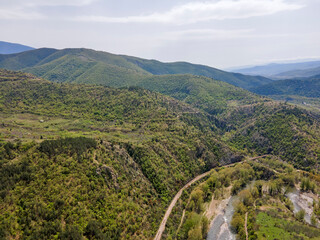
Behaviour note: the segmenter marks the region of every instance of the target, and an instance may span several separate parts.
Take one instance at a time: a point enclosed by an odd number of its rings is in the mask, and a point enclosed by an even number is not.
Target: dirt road
[[[248,240],[248,233],[247,226],[248,212],[246,212],[245,217],[245,226],[244,224],[246,236],[246,240]]]
[[[211,169],[210,171],[204,173],[198,176],[189,182],[183,187],[179,190],[179,191],[175,196],[171,202],[169,206],[161,223],[157,233],[154,239],[155,240],[160,240],[163,232],[165,230],[165,226],[168,219],[170,215],[173,208],[178,200],[181,196],[183,191],[184,190],[191,186],[194,183],[203,178],[211,173]]]

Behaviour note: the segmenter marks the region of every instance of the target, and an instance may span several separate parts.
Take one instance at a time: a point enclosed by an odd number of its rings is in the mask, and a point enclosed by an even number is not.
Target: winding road
[[[171,202],[169,206],[161,223],[157,233],[154,239],[155,240],[160,240],[163,232],[165,230],[165,226],[168,219],[171,213],[173,208],[178,200],[181,196],[183,191],[184,190],[191,186],[194,183],[201,179],[210,174],[212,169],[211,170],[200,175],[199,175],[195,178],[189,182],[183,187],[179,190],[179,191],[175,196]]]
[[[211,170],[200,175],[199,175],[189,182],[178,191],[178,192],[172,200],[164,216],[156,235],[154,239],[155,240],[160,240],[162,236],[163,231],[164,232],[167,221],[171,213],[173,208],[182,194],[183,190],[187,189],[189,187],[194,183],[203,178],[209,175],[214,168]],[[225,165],[222,167],[230,167],[238,163],[242,163],[248,161],[246,160],[245,160],[241,162],[232,163],[232,164]],[[269,155],[264,155],[262,156],[254,157],[247,159],[250,160],[254,160],[268,156]]]

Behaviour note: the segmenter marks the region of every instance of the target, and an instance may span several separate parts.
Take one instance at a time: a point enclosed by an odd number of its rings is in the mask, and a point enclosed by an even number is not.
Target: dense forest
[[[41,79],[27,73],[0,70],[0,210],[0,238],[7,239],[149,239],[154,237],[167,207],[178,190],[197,175],[213,169],[211,174],[185,191],[170,217],[163,238],[172,239],[204,239],[209,231],[212,217],[202,217],[211,201],[220,201],[229,195],[239,196],[240,200],[235,208],[236,212],[232,221],[233,230],[240,239],[245,239],[244,220],[246,215],[250,239],[263,239],[268,224],[273,224],[285,235],[308,239],[320,236],[316,227],[319,215],[318,193],[319,143],[319,119],[316,114],[288,104],[275,102],[222,82],[200,76],[184,75],[149,76],[137,86],[117,88],[85,84],[56,83]],[[299,191],[311,193],[315,195],[313,224],[305,224],[302,217],[292,211],[292,205],[286,197],[288,187],[296,187]],[[268,155],[266,159],[252,160],[248,157]],[[285,217],[293,222],[288,226],[280,219]],[[282,209],[280,213],[274,213],[277,208]]]

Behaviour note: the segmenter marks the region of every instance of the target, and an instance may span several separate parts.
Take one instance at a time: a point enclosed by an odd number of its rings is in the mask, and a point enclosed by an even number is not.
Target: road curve
[[[156,235],[154,239],[155,240],[160,240],[162,236],[163,231],[164,232],[167,221],[171,213],[173,208],[178,200],[181,196],[183,191],[184,190],[191,186],[194,183],[208,175],[209,175],[214,168],[213,169],[200,175],[199,175],[189,182],[183,187],[179,190],[179,191],[175,196],[171,202],[164,216]],[[261,155],[263,156],[254,157],[247,159],[250,160],[254,160],[268,156],[269,155]],[[223,167],[230,167],[238,163],[242,163],[247,161],[245,160],[241,162],[238,162],[222,166]]]
[[[165,230],[165,226],[168,219],[171,213],[173,208],[178,200],[181,196],[183,191],[184,190],[191,186],[194,183],[203,178],[211,173],[211,169],[210,171],[204,173],[200,175],[199,175],[189,182],[183,187],[179,190],[179,191],[175,196],[171,202],[164,216],[154,240],[160,240],[163,232]]]

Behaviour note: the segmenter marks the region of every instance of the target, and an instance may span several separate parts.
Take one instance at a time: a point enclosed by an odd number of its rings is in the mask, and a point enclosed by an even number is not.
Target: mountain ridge
[[[259,75],[269,77],[275,79],[279,78],[280,77],[283,79],[281,76],[282,73],[294,71],[299,70],[306,70],[318,67],[320,66],[320,62],[319,60],[315,60],[313,61],[309,61],[294,63],[272,63],[265,65],[241,68],[233,68],[233,71],[245,74],[254,75]],[[300,77],[292,75],[292,79],[294,77]]]
[[[0,55],[0,67],[12,70],[20,70],[32,73],[40,77],[43,77],[53,81],[67,81],[72,82],[68,77],[68,71],[77,69],[81,69],[84,65],[88,67],[88,64],[99,63],[101,67],[95,73],[87,74],[87,82],[93,84],[99,79],[99,84],[104,82],[107,86],[109,80],[113,81],[114,75],[109,76],[103,69],[103,65],[109,66],[120,67],[122,72],[127,77],[131,75],[130,79],[139,78],[143,75],[186,74],[200,75],[220,80],[247,89],[251,87],[265,84],[271,82],[272,80],[262,77],[247,76],[236,73],[231,73],[203,65],[187,63],[188,62],[165,63],[155,60],[148,60],[129,56],[112,54],[104,52],[81,48],[77,49],[67,49],[59,50],[46,48],[42,48],[24,53],[12,55]],[[118,75],[118,79],[122,78],[126,78]],[[60,64],[56,62],[60,59]],[[76,58],[77,63],[73,62]],[[72,81],[78,81],[76,79]]]
[[[16,43],[7,42],[3,41],[0,41],[0,54],[11,54],[18,53],[31,50],[34,50],[35,48],[28,46]]]

